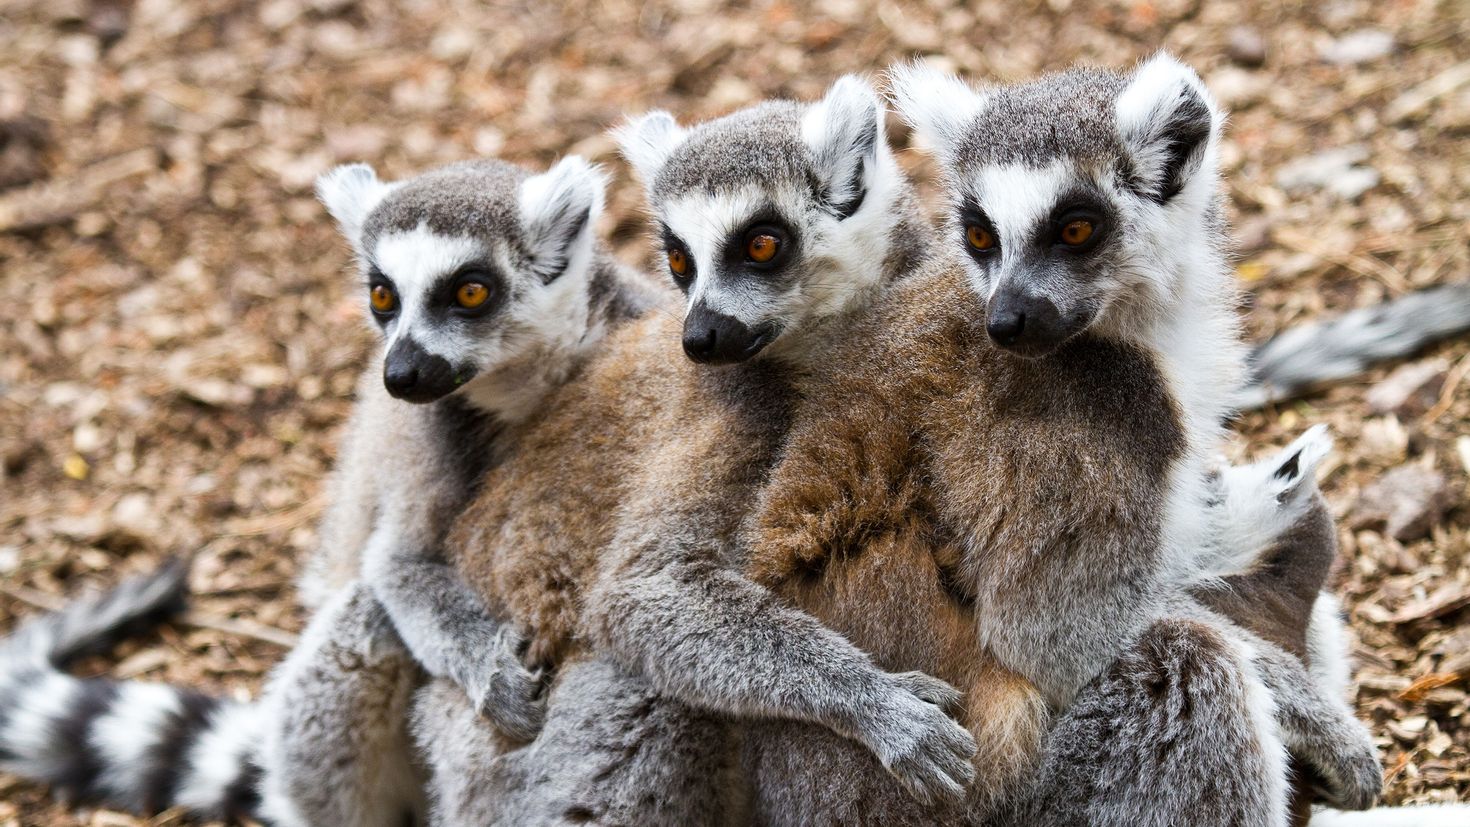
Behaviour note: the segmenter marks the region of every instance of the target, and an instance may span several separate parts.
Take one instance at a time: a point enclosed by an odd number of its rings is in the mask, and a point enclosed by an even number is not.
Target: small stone
[[[1406,457],[1409,439],[1407,431],[1395,415],[1389,415],[1368,420],[1362,427],[1358,442],[1358,452],[1361,457],[1375,463],[1386,465],[1396,465],[1403,462]]]
[[[1344,66],[1366,63],[1385,57],[1395,49],[1394,35],[1386,31],[1374,29],[1365,29],[1346,34],[1341,37],[1328,41],[1319,47],[1319,54],[1329,62]]]
[[[1238,65],[1249,68],[1257,68],[1265,63],[1267,56],[1266,42],[1258,30],[1249,26],[1237,26],[1230,31],[1226,49],[1228,57]]]
[[[94,422],[88,421],[78,424],[73,430],[73,450],[80,454],[92,454],[102,447],[105,437],[103,430]]]
[[[1354,167],[1345,170],[1326,184],[1326,189],[1341,199],[1347,201],[1353,201],[1368,191],[1377,186],[1381,179],[1379,172],[1371,167]]]
[[[123,4],[114,2],[101,2],[94,5],[86,20],[85,27],[90,34],[97,38],[104,49],[114,44],[127,33],[129,26],[129,11]]]
[[[203,378],[185,382],[180,389],[185,395],[199,402],[218,408],[238,408],[249,404],[252,398],[252,394],[249,388],[217,378]]]
[[[1233,110],[1245,109],[1262,99],[1270,88],[1270,81],[1266,75],[1227,65],[1215,71],[1207,78],[1207,86],[1226,107]]]
[[[65,475],[71,479],[80,481],[86,479],[90,471],[90,466],[84,458],[76,454],[71,454],[64,459],[62,466],[62,470]]]
[[[158,519],[149,496],[142,493],[135,492],[123,496],[114,507],[112,514],[113,523],[118,528],[136,536],[145,537],[155,534],[159,528]]]
[[[1421,464],[1409,464],[1393,468],[1363,490],[1353,510],[1355,526],[1360,528],[1381,523],[1388,534],[1401,542],[1408,542],[1425,537],[1448,509],[1451,499],[1448,480],[1436,470]]]
[[[1275,180],[1278,186],[1290,194],[1297,194],[1317,190],[1326,190],[1345,200],[1355,199],[1379,183],[1380,176],[1377,170],[1364,164],[1369,156],[1368,147],[1361,145],[1352,145],[1319,152],[1287,163],[1278,170]]]
[[[1450,365],[1442,358],[1400,365],[1384,379],[1372,387],[1364,396],[1374,414],[1396,413],[1400,418],[1411,418],[1426,411],[1437,401],[1438,389]]]

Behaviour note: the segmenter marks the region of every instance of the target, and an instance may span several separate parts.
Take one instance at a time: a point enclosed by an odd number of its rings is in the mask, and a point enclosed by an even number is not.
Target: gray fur
[[[863,743],[915,796],[925,800],[953,798],[970,776],[971,740],[933,700],[952,697],[953,690],[931,677],[881,673],[867,656],[808,616],[780,605],[741,573],[741,551],[711,545],[711,538],[731,537],[736,525],[709,522],[730,517],[725,491],[754,489],[761,477],[720,481],[673,502],[663,498],[627,506],[608,556],[615,567],[588,599],[596,644],[666,694],[697,707],[730,714],[810,721]],[[647,181],[655,217],[675,235],[682,231],[680,202],[703,193],[716,198],[755,192],[754,217],[771,208],[782,214],[799,250],[788,293],[806,298],[824,288],[835,294],[828,307],[778,310],[785,347],[774,346],[774,359],[802,368],[819,365],[828,326],[866,305],[889,274],[894,257],[908,263],[913,247],[886,245],[895,227],[908,228],[913,209],[909,190],[883,139],[882,111],[868,85],[850,76],[837,81],[819,104],[764,103],[681,133],[656,115],[653,138],[631,153]],[[743,364],[719,379],[734,391],[719,398],[734,418],[750,421],[771,443],[783,433],[786,411],[762,410],[764,398],[789,406],[792,394]],[[725,232],[740,228],[750,217],[733,214],[729,228],[700,227],[704,239],[680,238],[721,291],[727,274],[712,265]],[[844,233],[864,232],[877,255],[856,258],[840,243]],[[763,322],[787,299],[762,297],[751,325]],[[735,466],[748,475],[769,466],[756,451]],[[661,164],[641,149],[660,140],[674,144]],[[698,274],[690,293],[694,308],[702,302]],[[625,134],[624,145],[643,133],[636,121]]]
[[[575,661],[559,676],[549,701],[549,712],[544,731],[529,745],[507,748],[466,704],[462,693],[440,680],[421,690],[414,717],[414,734],[438,781],[434,793],[434,823],[448,825],[534,825],[584,823],[607,825],[736,825],[749,823],[744,800],[748,794],[733,750],[707,748],[738,737],[738,728],[722,716],[709,715],[660,696],[643,681],[604,659]]]
[[[134,740],[169,736],[179,743],[178,755],[209,755],[212,789],[183,785],[158,802],[103,792],[131,810],[174,805],[205,813],[222,813],[238,794],[265,794],[258,810],[280,827],[334,823],[394,827],[424,812],[422,783],[405,730],[410,692],[427,672],[453,679],[473,698],[476,711],[520,739],[534,734],[541,721],[540,679],[519,663],[520,637],[494,617],[442,557],[441,537],[486,470],[547,392],[570,376],[609,326],[648,307],[651,296],[592,242],[589,225],[601,203],[602,176],[580,159],[570,158],[540,177],[494,161],[457,164],[402,183],[384,184],[363,164],[340,168],[322,177],[318,192],[356,249],[363,273],[398,292],[394,314],[378,322],[389,354],[394,342],[413,337],[423,350],[454,365],[467,381],[436,401],[415,405],[389,397],[379,364],[365,372],[333,485],[335,499],[323,524],[321,549],[304,569],[303,594],[309,606],[322,607],[257,706],[224,705],[172,687],[154,686],[145,697],[132,683],[118,684],[123,701],[138,695],[159,709],[206,709],[180,726],[161,716],[133,713]],[[455,313],[441,287],[446,278],[463,278],[464,269],[494,270],[501,306],[477,319]],[[70,739],[43,744],[50,761],[96,764],[89,744]]]
[[[1375,363],[1411,355],[1434,342],[1470,331],[1470,283],[1462,282],[1419,290],[1379,305],[1353,310],[1336,317],[1292,326],[1256,348],[1250,357],[1250,382],[1240,390],[1235,403],[1246,410],[1297,397],[1323,384],[1357,376]]]
[[[794,182],[809,187],[814,195],[820,192],[810,150],[801,138],[801,119],[809,104],[786,101],[768,101],[691,128],[649,181],[649,202],[655,204],[695,192],[711,193],[748,186],[753,183],[779,187]]]
[[[1079,68],[1023,83],[987,90],[984,105],[964,129],[950,156],[955,166],[1014,164],[1041,166],[1062,156],[1087,161],[1118,158],[1123,149],[1112,104],[1124,87],[1124,76],[1110,70]]]
[[[373,206],[362,227],[360,241],[364,249],[371,249],[380,238],[389,233],[410,231],[424,223],[437,234],[448,236],[501,237],[518,240],[523,234],[518,205],[518,189],[529,173],[518,166],[495,159],[476,159],[453,164],[423,173],[400,184],[392,190],[393,197]],[[351,226],[343,226],[344,235],[351,232]]]
[[[427,811],[422,776],[407,732],[409,703],[424,674],[370,589],[359,581],[340,590],[313,617],[297,646],[274,671],[260,703],[263,731],[258,734],[258,763],[265,768],[260,784],[261,804],[257,816],[282,827],[335,824],[390,827],[424,823]]]
[[[375,451],[376,462],[344,466],[372,476],[337,487],[349,496],[339,507],[362,513],[353,498],[375,496],[374,529],[357,550],[327,548],[327,554],[360,554],[362,576],[418,664],[434,676],[451,678],[472,698],[472,707],[509,738],[528,739],[540,728],[543,712],[540,678],[521,665],[521,636],[500,623],[441,555],[442,535],[472,495],[489,462],[511,448],[508,431],[533,414],[540,397],[571,375],[579,359],[622,314],[641,312],[648,300],[608,256],[596,251],[587,234],[601,202],[601,176],[571,158],[534,179],[516,168],[493,162],[462,164],[425,176],[433,186],[422,188],[418,179],[389,193],[368,220],[366,233],[376,233],[376,243],[363,243],[368,268],[382,266],[370,257],[393,232],[413,232],[426,225],[450,236],[485,235],[484,249],[501,251],[497,261],[513,263],[513,332],[466,386],[440,401],[414,409],[388,398],[369,370],[349,444]],[[408,694],[418,679],[399,657],[381,657],[383,624],[361,645],[362,632],[338,640],[336,627],[373,629],[360,587],[349,601],[344,618],[328,612],[312,621],[327,625],[315,652],[296,653],[265,703],[283,714],[272,715],[272,751],[265,763],[265,811],[280,823],[394,823],[404,812],[422,813],[421,780],[402,776],[412,754],[405,727]],[[357,763],[335,758],[305,734],[314,722],[317,729],[353,729],[357,740],[334,747],[358,755]],[[351,564],[327,563],[316,570],[351,572]],[[388,457],[374,441],[393,434]],[[551,289],[566,291],[559,299],[532,298]],[[456,210],[466,210],[482,223],[467,222]],[[575,282],[560,272],[576,265]],[[415,209],[432,219],[414,220]]]

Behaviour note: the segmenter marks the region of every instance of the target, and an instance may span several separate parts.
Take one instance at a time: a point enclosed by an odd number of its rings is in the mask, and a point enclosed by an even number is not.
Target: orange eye
[[[1060,240],[1065,244],[1071,246],[1077,246],[1085,243],[1091,238],[1094,232],[1094,227],[1091,221],[1079,219],[1070,222],[1061,229]]]
[[[689,268],[689,264],[687,256],[683,251],[676,249],[669,249],[667,253],[668,266],[673,274],[681,277],[687,275]]]
[[[397,303],[395,294],[390,288],[382,284],[372,286],[370,293],[370,305],[374,312],[381,314],[391,313],[395,308]]]
[[[772,260],[779,250],[780,242],[776,237],[768,234],[760,234],[748,239],[746,250],[747,256],[753,261],[759,263],[766,263]]]
[[[489,289],[482,283],[470,281],[461,285],[456,292],[456,300],[461,307],[468,309],[477,308],[484,304],[490,294]]]
[[[986,251],[995,248],[995,239],[992,233],[984,228],[977,225],[971,225],[966,228],[966,238],[968,243],[976,250]]]

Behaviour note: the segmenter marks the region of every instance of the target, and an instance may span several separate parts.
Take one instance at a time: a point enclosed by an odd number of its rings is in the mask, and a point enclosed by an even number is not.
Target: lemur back
[[[755,578],[788,596],[891,668],[919,669],[941,677],[967,694],[965,722],[993,752],[977,754],[977,796],[1000,795],[1029,771],[1051,708],[1062,709],[1076,688],[1055,682],[1040,693],[1031,685],[1048,676],[1037,668],[1024,675],[993,653],[1040,653],[1065,675],[1101,669],[1146,623],[1159,596],[1160,540],[1168,463],[1182,452],[1182,435],[1158,373],[1144,353],[1084,336],[1046,360],[1021,361],[987,344],[974,322],[983,316],[972,293],[953,269],[937,264],[893,292],[864,326],[873,335],[851,340],[836,363],[840,380],[815,381],[782,460],[762,496],[760,516],[749,541]],[[1036,614],[1068,614],[1073,600],[1096,609],[1095,616],[1037,625]],[[1081,640],[1102,642],[1080,649]]]

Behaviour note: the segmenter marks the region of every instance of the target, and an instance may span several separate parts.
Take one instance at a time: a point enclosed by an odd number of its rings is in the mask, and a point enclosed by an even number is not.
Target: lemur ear
[[[1279,452],[1269,460],[1270,476],[1267,484],[1280,504],[1315,486],[1315,472],[1322,460],[1330,453],[1333,443],[1326,424],[1320,424],[1311,428],[1286,448]]]
[[[591,226],[602,209],[605,177],[599,169],[579,156],[567,156],[545,173],[527,178],[519,188],[519,206],[531,268],[547,284],[562,275],[580,243],[590,243]]]
[[[880,142],[885,139],[883,124],[884,109],[873,87],[854,74],[837,79],[821,102],[810,107],[802,119],[802,137],[812,152],[816,171],[825,198],[840,218],[847,218],[861,205],[869,184],[869,176]]]
[[[651,186],[655,177],[675,148],[684,140],[686,133],[667,111],[656,110],[629,120],[613,132],[622,154],[647,186]]]
[[[1215,140],[1223,124],[1223,115],[1195,71],[1166,53],[1160,53],[1137,68],[1117,101],[1115,111],[1119,133],[1132,158],[1133,186],[1144,196],[1162,204],[1181,192],[1212,157]]]
[[[367,164],[356,163],[339,166],[318,177],[316,184],[316,195],[338,223],[342,233],[355,247],[360,244],[362,227],[367,217],[393,186],[379,180],[374,170]]]
[[[896,65],[887,72],[888,94],[900,114],[925,144],[944,155],[952,153],[975,117],[986,105],[986,97],[952,74],[934,68],[921,62]]]

